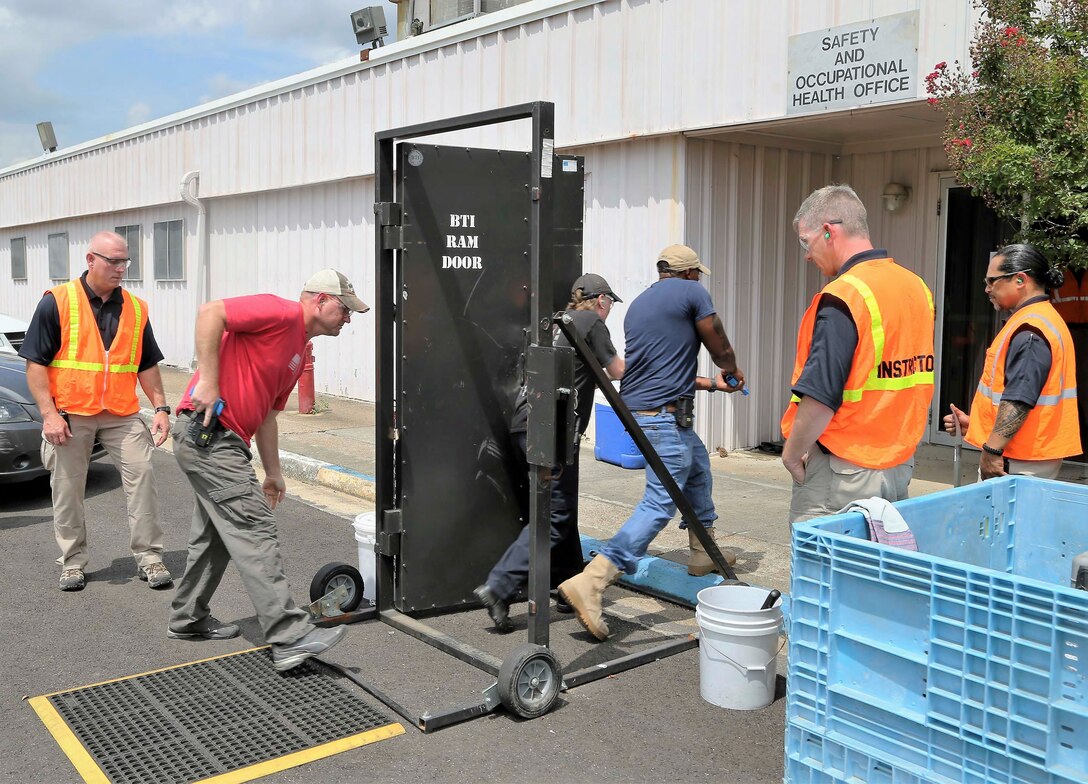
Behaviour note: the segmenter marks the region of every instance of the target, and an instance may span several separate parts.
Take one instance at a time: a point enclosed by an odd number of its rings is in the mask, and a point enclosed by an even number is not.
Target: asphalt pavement
[[[419,781],[723,781],[760,784],[783,780],[784,654],[778,657],[778,698],[766,709],[744,712],[722,709],[700,699],[698,650],[692,650],[565,692],[551,713],[529,722],[501,712],[425,735],[406,723],[406,734],[269,776],[272,782]],[[229,569],[212,606],[217,618],[242,624],[243,636],[231,641],[194,643],[167,639],[164,628],[172,590],[151,591],[134,576],[119,475],[107,458],[91,466],[86,496],[92,561],[85,591],[60,593],[48,482],[0,488],[0,545],[8,555],[0,580],[4,678],[0,688],[0,781],[74,783],[81,779],[24,699],[262,645],[262,635],[236,570]],[[360,512],[373,510],[374,406],[356,401],[319,396],[317,414],[299,414],[294,396],[280,419],[281,462],[288,480],[288,499],[276,511],[286,568],[297,602],[307,602],[310,578],[328,561],[352,561],[357,553],[350,522]],[[737,575],[751,583],[788,590],[790,481],[777,457],[756,452],[711,455],[720,547],[738,554]],[[347,639],[327,656],[419,713],[475,702],[493,678],[380,622],[350,626]],[[580,515],[582,533],[608,540],[642,496],[643,474],[594,460],[590,441],[582,455]],[[166,449],[155,455],[168,567],[177,575],[183,570],[193,494]],[[617,652],[633,651],[656,621],[693,625],[692,612],[614,587],[608,590],[609,611],[624,632],[612,644]],[[514,605],[517,634],[493,635],[482,609],[450,614],[437,622],[443,630],[499,657],[524,641],[525,605]],[[552,616],[553,647],[568,671],[604,655],[570,616]],[[952,486],[951,449],[928,447],[921,449],[911,493],[924,494]],[[656,540],[650,554],[684,562],[687,535],[671,524]],[[166,367],[162,370],[169,403],[176,406],[189,374]],[[962,472],[971,478],[978,459],[967,453]],[[1070,467],[1065,478],[1080,478],[1081,468]]]

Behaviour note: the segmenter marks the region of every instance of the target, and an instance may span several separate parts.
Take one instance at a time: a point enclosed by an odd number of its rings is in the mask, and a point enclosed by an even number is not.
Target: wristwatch
[[[155,413],[165,413],[169,415],[173,412],[170,406],[159,406],[154,409]]]
[[[707,391],[710,393],[714,393],[719,391],[715,375],[708,378],[710,386]]]
[[[1003,455],[1004,448],[997,449],[990,446],[984,442],[982,445],[982,449],[987,453],[995,456],[999,456]]]

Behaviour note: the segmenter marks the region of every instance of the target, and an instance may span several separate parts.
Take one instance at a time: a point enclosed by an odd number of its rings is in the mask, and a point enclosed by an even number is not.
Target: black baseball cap
[[[574,283],[571,290],[574,295],[580,290],[583,299],[591,299],[599,296],[605,294],[612,298],[615,302],[621,302],[623,301],[611,288],[607,282],[602,276],[590,272],[579,277]]]

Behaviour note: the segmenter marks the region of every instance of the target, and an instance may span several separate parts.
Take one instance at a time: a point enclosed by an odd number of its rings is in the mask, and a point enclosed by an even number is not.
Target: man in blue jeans
[[[744,387],[744,376],[736,364],[735,355],[708,292],[699,284],[700,274],[710,274],[693,249],[683,245],[671,245],[659,254],[657,265],[659,280],[635,299],[629,307],[624,321],[626,365],[619,393],[671,475],[693,507],[700,521],[713,538],[716,514],[712,498],[712,481],[707,450],[689,422],[676,415],[689,410],[696,390],[736,392]],[[629,519],[581,573],[559,585],[560,597],[573,607],[581,624],[599,640],[606,640],[610,632],[603,618],[601,602],[604,590],[623,571],[631,575],[653,539],[676,513],[676,506],[653,469],[647,466],[645,495]],[[689,531],[689,574],[705,575],[715,567],[693,532]],[[696,377],[699,346],[705,346],[720,373],[712,378]]]

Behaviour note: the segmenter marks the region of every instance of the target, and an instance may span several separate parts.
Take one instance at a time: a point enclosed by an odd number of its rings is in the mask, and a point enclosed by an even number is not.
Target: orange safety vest
[[[837,457],[867,468],[882,469],[898,466],[911,458],[924,433],[933,392],[934,376],[934,305],[931,292],[918,276],[895,263],[891,257],[861,262],[829,283],[813,300],[801,322],[791,386],[797,382],[809,356],[818,307],[823,294],[831,294],[846,303],[858,332],[858,342],[843,394],[843,402],[818,441]],[[782,432],[788,439],[800,399],[794,394],[781,422]]]
[[[61,347],[48,367],[50,389],[57,408],[77,415],[90,416],[106,410],[121,417],[137,413],[140,407],[136,392],[137,376],[142,353],[142,336],[148,321],[148,308],[145,302],[122,289],[123,305],[116,335],[108,351],[104,348],[100,331],[88,298],[81,281],[77,279],[51,289],[58,306],[61,335]]]
[[[987,351],[982,376],[971,405],[969,427],[964,440],[980,448],[992,432],[1003,391],[1006,387],[1005,366],[1008,345],[1013,334],[1021,325],[1030,324],[1039,329],[1049,344],[1052,357],[1051,367],[1038,401],[1004,451],[1005,457],[1028,461],[1051,460],[1082,454],[1077,406],[1075,354],[1068,328],[1051,303],[1045,301],[1027,305],[1016,310],[997,335]]]
[[[1079,283],[1073,271],[1066,269],[1063,285],[1052,293],[1052,302],[1055,309],[1064,321],[1068,324],[1083,324],[1088,323],[1088,271],[1084,272]]]

